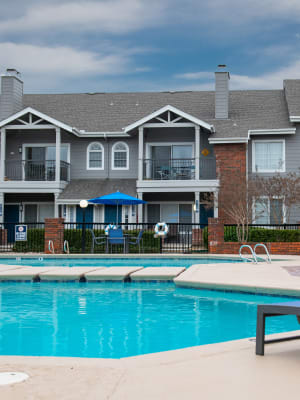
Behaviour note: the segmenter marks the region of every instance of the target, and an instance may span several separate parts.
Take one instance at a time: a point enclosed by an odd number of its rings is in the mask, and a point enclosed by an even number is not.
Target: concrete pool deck
[[[269,264],[264,261],[258,264],[246,263],[228,263],[202,264],[194,265],[174,279],[174,282],[177,286],[201,289],[207,289],[230,290],[255,293],[276,294],[300,297],[300,256],[294,257],[289,260],[284,257]]]
[[[202,398],[208,400],[243,400],[264,399],[281,400],[286,397],[298,399],[299,392],[300,341],[273,344],[266,347],[266,356],[255,356],[255,343],[247,339],[234,341],[195,347],[116,360],[108,359],[63,358],[45,357],[0,357],[0,371],[21,371],[29,374],[29,379],[24,382],[8,386],[0,386],[0,398],[7,400],[54,400],[93,400],[97,399],[122,400],[149,400],[160,399],[180,400],[184,398],[191,400]]]

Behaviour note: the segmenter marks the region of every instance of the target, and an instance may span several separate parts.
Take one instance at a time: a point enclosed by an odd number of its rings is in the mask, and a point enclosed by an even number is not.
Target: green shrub
[[[66,229],[64,232],[64,240],[68,240],[69,244],[70,253],[81,253],[82,249],[82,229]],[[160,240],[155,238],[152,231],[145,231],[143,234],[143,248],[144,252],[155,253],[160,253]],[[85,239],[86,252],[90,252],[92,247],[92,236],[91,231],[87,229]],[[105,244],[100,245],[95,245],[94,253],[105,253]],[[123,232],[131,237],[137,237],[140,230],[135,230],[125,231]],[[130,245],[129,252],[132,253],[138,253],[139,250],[137,245]],[[94,230],[95,237],[104,236],[105,234],[104,230]],[[123,246],[115,246],[114,251],[115,252],[123,253]]]
[[[300,242],[300,229],[269,229],[263,228],[249,227],[248,238],[248,242]],[[228,227],[224,226],[224,241],[228,241],[237,242],[236,227]]]
[[[18,252],[44,252],[44,240],[45,230],[40,228],[29,228],[27,232],[27,241],[21,241],[15,242],[14,246],[13,247],[13,251]]]

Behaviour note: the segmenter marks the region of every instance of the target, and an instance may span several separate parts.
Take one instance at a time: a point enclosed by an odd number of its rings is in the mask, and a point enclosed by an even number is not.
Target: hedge
[[[29,228],[27,232],[27,241],[21,241],[15,242],[14,246],[13,247],[13,251],[18,252],[44,252],[44,240],[45,230],[42,228]]]
[[[271,229],[261,228],[249,227],[248,237],[247,241],[252,242],[300,242],[300,230],[278,229]],[[237,242],[236,227],[228,227],[224,226],[224,242]]]
[[[81,253],[82,249],[82,229],[65,229],[64,234],[64,240],[67,240],[69,244],[70,253]],[[145,231],[143,234],[143,249],[145,253],[160,253],[160,239],[154,238],[153,231]],[[87,229],[86,232],[85,241],[86,251],[90,252],[92,245],[92,236],[91,231]],[[105,244],[100,245],[95,245],[94,253],[105,253]],[[124,234],[128,234],[130,237],[137,237],[139,232],[138,230],[132,230],[128,231],[124,230]],[[93,230],[96,237],[102,236],[106,235],[105,234],[104,230]],[[132,253],[138,253],[138,246],[130,245],[129,252]],[[123,246],[114,246],[117,248],[113,251],[123,252]]]

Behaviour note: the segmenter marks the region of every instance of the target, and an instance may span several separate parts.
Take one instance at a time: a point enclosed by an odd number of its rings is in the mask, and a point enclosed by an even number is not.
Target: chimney
[[[226,65],[218,65],[218,69],[215,73],[215,119],[228,119],[229,109],[229,83],[230,75],[227,70]]]
[[[1,76],[1,85],[0,108],[0,121],[22,110],[23,108],[23,82],[21,79],[21,74],[17,70],[13,69],[7,69],[5,74]]]

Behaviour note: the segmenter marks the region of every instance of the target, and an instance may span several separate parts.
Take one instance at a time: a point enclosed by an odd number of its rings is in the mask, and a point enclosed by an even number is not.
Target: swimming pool
[[[28,257],[18,257],[14,258],[0,258],[0,264],[4,264],[34,266],[67,266],[71,267],[76,266],[88,266],[86,267],[95,266],[99,267],[102,266],[108,267],[117,266],[138,266],[151,267],[174,266],[183,267],[187,268],[194,264],[225,263],[229,263],[244,262],[244,260],[233,258],[185,257],[125,257],[110,258],[104,257],[87,257],[83,258],[77,257],[72,258],[58,257],[36,257],[32,258]]]
[[[0,355],[62,356],[117,358],[176,349],[255,336],[256,308],[257,303],[269,303],[290,300],[286,298],[214,291],[177,288],[171,283],[96,283],[92,285],[84,283],[7,283],[0,284]],[[267,333],[299,329],[295,317],[288,316],[267,320]]]

